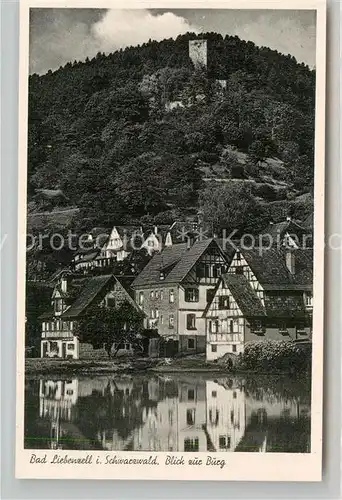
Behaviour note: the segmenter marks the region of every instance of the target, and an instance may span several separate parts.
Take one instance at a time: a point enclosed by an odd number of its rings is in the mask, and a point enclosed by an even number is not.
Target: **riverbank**
[[[210,362],[206,361],[205,354],[194,354],[170,359],[160,358],[119,358],[104,360],[84,360],[33,358],[27,358],[25,362],[25,373],[28,375],[94,375],[109,374],[160,373],[190,373],[247,374],[257,373],[262,374],[295,374],[301,371],[310,371],[293,369],[295,365],[290,364],[279,366],[272,366],[272,362],[269,358],[264,365],[258,366],[255,362],[249,365],[233,362],[230,363],[230,358]]]
[[[207,372],[217,372],[228,373],[227,367],[221,366],[215,363],[206,362],[204,353],[197,355],[171,359],[133,358],[106,360],[78,360],[35,358],[27,358],[25,362],[25,374],[49,375],[76,374],[82,375],[97,374],[109,374],[154,372],[158,373]]]

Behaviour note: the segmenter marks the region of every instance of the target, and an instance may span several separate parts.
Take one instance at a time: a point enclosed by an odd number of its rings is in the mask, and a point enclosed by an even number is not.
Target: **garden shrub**
[[[244,352],[240,359],[240,366],[242,369],[251,370],[259,372],[299,372],[308,371],[311,366],[311,344],[302,344],[290,341],[282,341],[269,340],[265,341],[252,342],[246,343]]]

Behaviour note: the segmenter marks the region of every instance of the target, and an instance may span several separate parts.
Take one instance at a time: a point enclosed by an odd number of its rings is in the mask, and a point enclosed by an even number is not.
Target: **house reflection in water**
[[[310,440],[310,407],[306,396],[306,402],[300,394],[286,398],[269,390],[250,391],[244,380],[224,377],[214,380],[208,380],[186,375],[175,378],[166,376],[134,378],[128,376],[120,378],[110,377],[99,377],[92,379],[75,379],[63,381],[41,380],[39,394],[40,403],[39,418],[49,421],[50,435],[48,439],[50,448],[152,451],[207,452],[261,451],[289,451],[308,452]]]

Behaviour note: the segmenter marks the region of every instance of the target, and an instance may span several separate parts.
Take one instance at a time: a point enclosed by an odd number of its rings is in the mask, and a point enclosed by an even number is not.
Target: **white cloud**
[[[180,34],[190,31],[199,32],[198,28],[189,24],[187,20],[172,13],[166,13],[158,15],[152,15],[148,10],[124,10],[112,9],[104,12],[103,17],[90,27],[85,22],[78,22],[64,11],[54,13],[53,21],[44,24],[42,31],[38,33],[32,32],[30,47],[30,72],[45,73],[50,69],[54,70],[69,61],[83,60],[87,57],[92,58],[99,52],[109,53],[121,48],[146,42],[150,39],[158,41],[168,38],[175,38]]]
[[[146,10],[118,10],[114,9],[108,11],[101,20],[93,25],[92,32],[94,37],[102,47],[102,51],[107,52],[133,45],[137,45],[146,42],[150,39],[160,41],[166,38],[174,38],[189,31],[199,32],[198,28],[190,25],[187,20],[172,13],[166,13],[159,15],[153,15]]]

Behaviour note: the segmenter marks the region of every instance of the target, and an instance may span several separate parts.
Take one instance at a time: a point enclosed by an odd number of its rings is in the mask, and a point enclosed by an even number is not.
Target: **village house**
[[[76,253],[73,260],[73,266],[76,271],[82,270],[87,271],[91,269],[110,267],[113,263],[123,261],[134,249],[134,242],[139,249],[145,240],[141,226],[115,226],[109,231],[104,228],[95,228],[89,232],[87,240],[82,243],[82,247]]]
[[[311,338],[313,298],[312,292],[313,284],[313,256],[311,250],[295,249],[290,250],[280,249],[255,249],[248,250],[237,250],[230,265],[227,273],[222,276],[203,315],[206,320],[206,326],[207,346],[206,351],[208,360],[214,360],[228,353],[242,353],[246,342],[271,339],[276,340],[307,340]]]
[[[170,340],[175,350],[181,352],[205,352],[205,321],[203,313],[214,289],[220,277],[227,269],[226,257],[214,239],[208,239],[201,241],[195,241],[194,235],[189,234],[187,242],[172,245],[154,256],[136,278],[132,284],[135,294],[135,300],[146,316],[146,328],[156,328],[158,332],[165,340]]]
[[[290,248],[312,248],[313,242],[313,238],[312,231],[308,228],[301,225],[297,222],[291,219],[291,217],[287,217],[286,220],[275,223],[274,221],[269,222],[268,226],[261,231],[262,239],[262,244],[268,247],[270,246],[279,248],[283,247]]]
[[[130,304],[133,309],[141,312],[134,301],[130,287],[134,277],[128,276],[100,275],[87,278],[73,273],[63,272],[60,276],[53,289],[51,300],[51,309],[40,316],[42,324],[41,341],[41,357],[74,358],[72,359],[108,357],[104,349],[93,349],[92,345],[84,343],[79,341],[78,322],[86,312],[88,308],[96,304],[100,306],[118,308],[124,303]],[[124,342],[120,347],[117,354],[133,353],[132,345]]]

